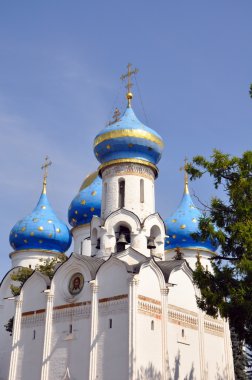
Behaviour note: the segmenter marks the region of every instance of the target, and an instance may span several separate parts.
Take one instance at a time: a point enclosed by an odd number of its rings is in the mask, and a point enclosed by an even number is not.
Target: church
[[[47,194],[47,168],[51,162],[46,161],[41,195],[34,210],[15,224],[10,233],[11,254],[11,269],[2,280],[0,286],[0,380],[235,380],[229,326],[227,321],[220,318],[215,319],[202,312],[197,306],[196,298],[200,293],[193,283],[192,273],[198,260],[211,272],[210,259],[218,248],[211,241],[197,242],[190,235],[197,231],[201,213],[194,204],[190,195],[186,171],[181,203],[170,217],[163,219],[155,210],[155,180],[158,175],[158,165],[165,142],[157,132],[139,121],[132,107],[131,76],[133,72],[129,64],[126,76],[128,80],[125,110],[122,114],[116,109],[113,119],[94,139],[93,150],[99,164],[97,171],[87,176],[68,208],[68,219],[71,229],[56,216],[49,202]],[[43,260],[52,259],[68,251],[73,239],[73,251],[65,262],[57,264],[52,279],[35,269],[21,288],[20,294],[14,297],[9,286],[14,283],[11,277],[21,266],[33,269]],[[14,316],[13,335],[6,331],[4,325]]]

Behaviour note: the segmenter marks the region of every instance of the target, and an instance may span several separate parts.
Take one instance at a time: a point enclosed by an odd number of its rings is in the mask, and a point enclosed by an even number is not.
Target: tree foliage
[[[243,344],[239,339],[237,335],[234,330],[235,329],[231,329],[231,337],[233,356],[234,365],[235,379],[238,380],[248,380],[249,378],[246,369],[248,365],[247,355]]]
[[[22,287],[26,280],[30,277],[33,272],[33,269],[25,267],[19,267],[16,272],[15,270],[10,276],[12,280],[18,283],[18,285],[15,285],[11,284],[10,287],[13,296],[18,296]]]
[[[13,317],[8,320],[8,321],[4,326],[5,330],[10,333],[10,336],[12,336],[13,330],[14,321],[14,317]]]
[[[41,259],[39,264],[36,265],[35,270],[47,276],[48,276],[51,280],[54,274],[55,268],[58,264],[64,263],[67,259],[67,256],[64,254],[58,254],[56,258]],[[20,293],[22,287],[25,282],[31,275],[34,271],[33,269],[25,267],[20,267],[14,272],[10,276],[12,280],[18,283],[18,286],[11,284],[10,286],[13,296],[18,296]]]
[[[39,264],[37,264],[35,270],[47,276],[52,280],[56,267],[61,264],[67,260],[67,256],[64,254],[58,254],[57,257],[50,259],[51,258],[45,259],[41,259]],[[31,275],[34,271],[33,269],[25,267],[21,267],[14,271],[10,276],[12,280],[16,282],[18,285],[11,284],[10,287],[13,296],[19,296],[22,286]],[[10,335],[12,335],[14,319],[12,316],[4,326],[7,332],[10,332]]]
[[[67,260],[67,256],[66,255],[62,253],[63,254],[58,254],[56,258],[50,259],[40,260],[40,263],[36,265],[36,270],[52,279],[53,276],[56,268],[58,264],[61,264]]]
[[[207,172],[213,180],[215,188],[223,188],[225,196],[223,200],[219,198],[213,198],[207,214],[200,220],[199,225],[200,232],[192,236],[197,240],[203,240],[209,238],[220,243],[219,253],[213,257],[212,262],[214,273],[207,272],[198,261],[194,277],[195,282],[201,290],[202,295],[198,302],[200,308],[213,316],[217,316],[219,311],[222,317],[229,318],[230,324],[236,333],[240,341],[244,341],[252,348],[252,151],[247,151],[240,157],[233,157],[215,149],[209,161],[201,156],[194,157],[192,163],[188,165],[187,170],[193,180],[201,177]]]

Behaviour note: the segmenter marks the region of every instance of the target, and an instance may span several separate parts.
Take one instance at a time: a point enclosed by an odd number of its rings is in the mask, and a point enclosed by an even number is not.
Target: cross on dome
[[[109,121],[108,125],[111,125],[119,121],[120,121],[120,117],[121,113],[117,107],[116,106],[113,116],[113,120],[111,121]]]
[[[185,157],[184,161],[185,165],[180,168],[180,171],[184,171],[184,192],[185,194],[189,194],[188,183],[188,172],[187,174],[188,161],[187,157]]]
[[[52,161],[49,161],[49,157],[47,156],[46,155],[45,160],[44,164],[41,167],[42,170],[44,170],[43,181],[43,194],[46,194],[47,176],[48,176],[48,168],[51,164],[52,166]]]
[[[131,77],[133,74],[137,74],[139,70],[136,68],[131,70],[132,64],[129,63],[127,66],[128,71],[127,72],[126,74],[121,75],[120,79],[123,81],[124,80],[127,78],[128,78],[128,81],[126,87],[128,91],[126,95],[126,97],[128,101],[128,108],[131,107],[131,101],[133,97],[133,95],[131,91],[131,89],[133,85],[132,80],[131,82]]]

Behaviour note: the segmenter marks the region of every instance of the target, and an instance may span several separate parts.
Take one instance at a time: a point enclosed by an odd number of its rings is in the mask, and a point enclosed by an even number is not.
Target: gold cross
[[[196,257],[198,265],[199,264],[201,263],[201,259],[202,257],[199,252],[198,250],[197,253],[195,257]]]
[[[48,176],[48,167],[53,164],[51,163],[53,162],[49,161],[49,157],[47,156],[46,155],[45,160],[44,164],[41,167],[42,170],[44,170],[43,181],[43,194],[46,194],[47,176]]]
[[[189,193],[188,186],[188,174],[186,170],[188,166],[188,161],[187,157],[185,157],[184,162],[185,162],[184,166],[180,168],[180,171],[184,171],[184,191],[187,195]]]
[[[128,81],[126,87],[128,91],[126,96],[128,100],[128,107],[130,107],[131,103],[131,99],[133,98],[133,94],[131,92],[131,88],[133,85],[131,80],[131,76],[134,74],[137,74],[139,70],[136,68],[131,70],[132,64],[129,63],[127,66],[128,71],[127,72],[126,74],[123,74],[120,78],[122,81],[127,78],[128,78]]]
[[[116,106],[113,116],[113,121],[109,121],[108,124],[109,125],[111,125],[119,121],[120,121],[120,116],[121,114],[118,108]]]

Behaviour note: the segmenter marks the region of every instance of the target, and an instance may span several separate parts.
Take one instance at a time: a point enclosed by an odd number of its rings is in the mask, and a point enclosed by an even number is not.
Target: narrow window
[[[29,268],[31,268],[31,265],[29,265]]]
[[[140,179],[140,202],[143,203],[144,203],[144,180],[142,179]]]
[[[181,334],[183,339],[185,337],[185,333],[183,328]]]
[[[73,328],[72,329],[72,324],[70,324],[69,327],[69,334],[72,334]]]
[[[151,329],[153,332],[154,328],[154,320],[152,320],[151,323]]]
[[[104,194],[103,201],[104,199],[103,206],[103,210],[107,209],[106,208],[107,193],[107,183],[104,183]]]
[[[33,330],[33,340],[35,340],[36,336],[36,330]]]
[[[82,256],[83,252],[83,241],[81,241],[80,248],[80,253]]]
[[[112,319],[109,319],[109,329],[113,328],[112,327]]]
[[[121,208],[125,206],[125,180],[119,180],[119,192],[118,203],[118,207]]]

